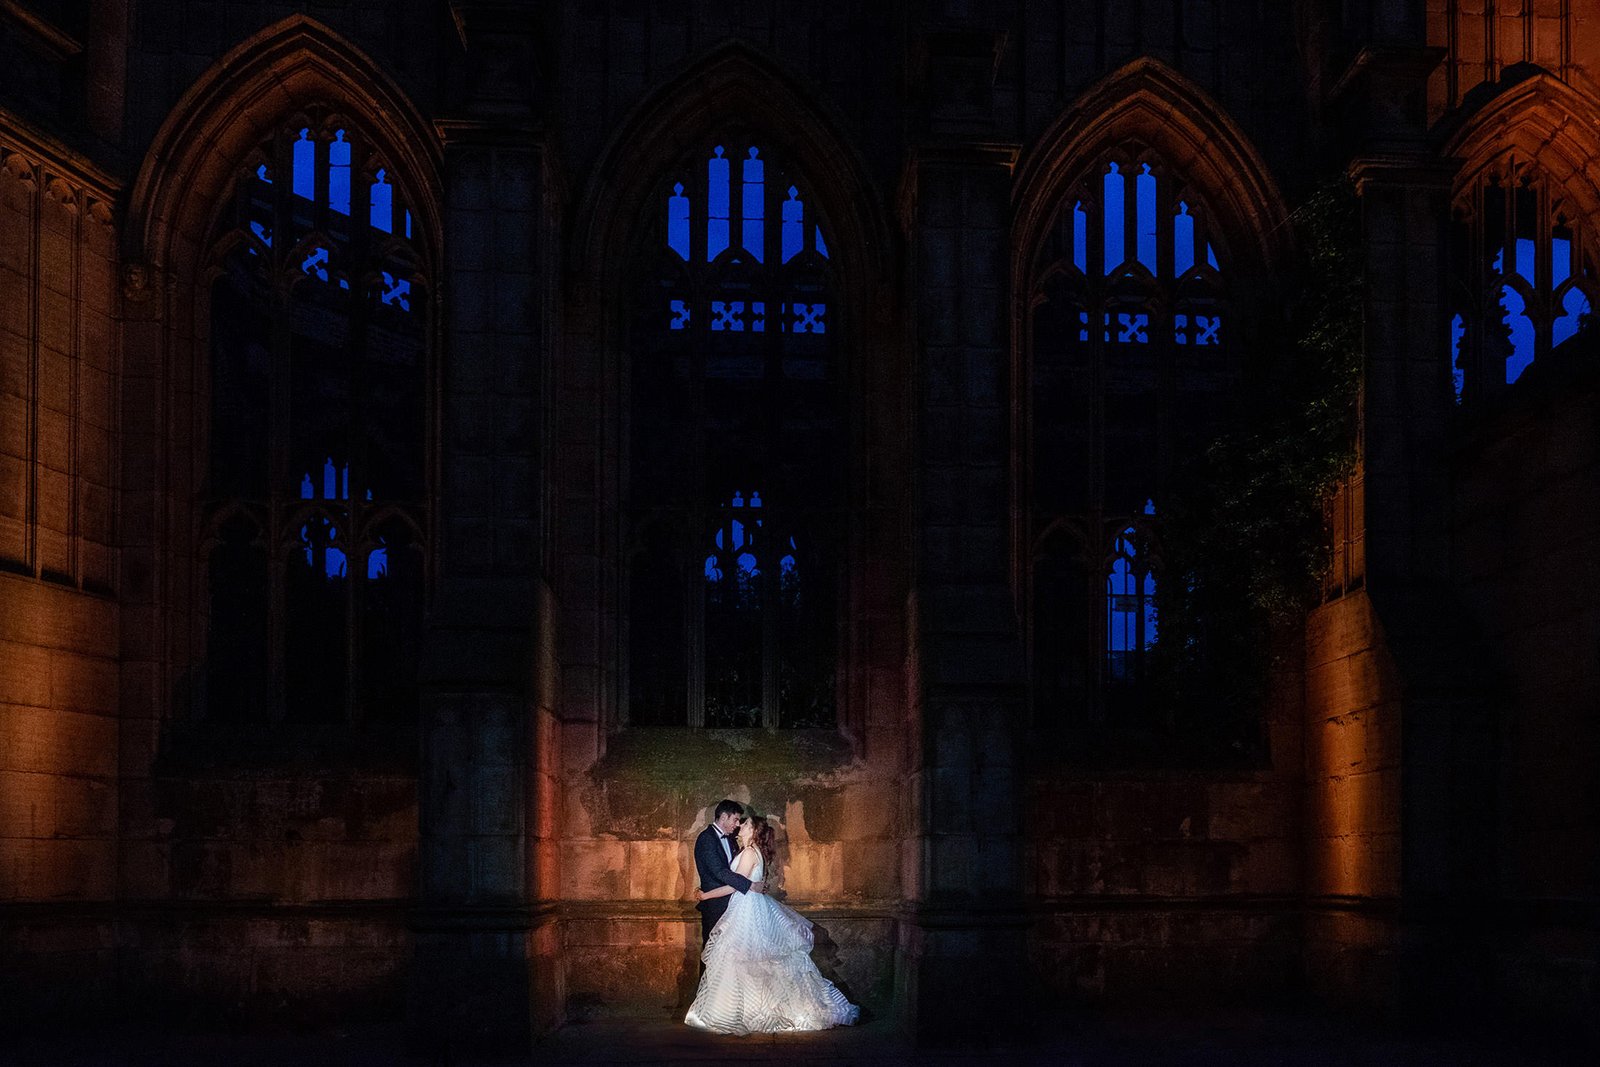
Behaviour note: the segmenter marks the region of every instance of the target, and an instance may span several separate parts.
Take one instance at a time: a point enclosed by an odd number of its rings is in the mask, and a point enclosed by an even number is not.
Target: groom
[[[711,823],[699,834],[694,847],[694,857],[701,891],[706,892],[728,884],[738,893],[767,891],[765,881],[753,882],[730,869],[734,851],[734,840],[743,811],[742,806],[728,798],[716,805]],[[703,946],[708,940],[711,931],[726,910],[732,897],[723,896],[699,902],[697,906],[701,912]]]

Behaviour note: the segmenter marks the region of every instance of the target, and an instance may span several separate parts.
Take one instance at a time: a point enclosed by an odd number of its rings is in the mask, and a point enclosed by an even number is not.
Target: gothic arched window
[[[840,490],[838,308],[824,227],[798,178],[786,175],[752,138],[708,142],[705,153],[664,182],[639,260],[644,267],[632,320],[628,483],[628,721],[637,725],[806,727],[832,725],[835,715]]]
[[[1030,647],[1038,718],[1057,723],[1124,719],[1143,705],[1148,654],[1158,640],[1157,603],[1161,580],[1159,507],[1180,459],[1209,442],[1239,377],[1219,259],[1200,197],[1152,157],[1129,154],[1102,161],[1068,188],[1035,264],[1029,337],[1031,373],[1031,516]]]
[[[324,723],[403,716],[412,709],[424,583],[426,487],[427,304],[422,260],[403,189],[356,127],[332,115],[301,115],[255,152],[240,174],[215,244],[210,301],[209,471],[205,502],[208,605],[205,702],[209,718]]]
[[[1481,171],[1461,189],[1456,197],[1449,338],[1456,403],[1477,402],[1515,383],[1530,366],[1590,328],[1591,311],[1600,295],[1594,244],[1579,224],[1580,214],[1538,168],[1509,157]]]

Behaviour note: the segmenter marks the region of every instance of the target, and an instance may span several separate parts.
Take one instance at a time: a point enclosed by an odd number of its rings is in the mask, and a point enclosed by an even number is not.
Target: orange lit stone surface
[[[1595,1000],[1600,683],[1600,451],[1594,330],[1537,349],[1520,379],[1502,383],[1510,284],[1540,337],[1570,299],[1600,302],[1600,139],[1591,127],[1600,21],[1582,4],[1295,5],[1185,4],[868,5],[318,4],[0,3],[0,996],[18,1017],[198,1027],[407,1026],[422,1046],[515,1049],[570,1022],[615,1035],[682,1015],[698,980],[692,841],[724,796],[768,817],[777,835],[772,887],[817,923],[817,962],[879,1026],[929,1044],[1007,1038],[1055,1012],[1341,1005],[1404,1021],[1431,1009],[1577,1021]],[[1169,470],[1188,376],[1222,372],[1172,316],[1202,296],[1253,374],[1298,354],[1280,327],[1298,312],[1295,206],[1342,174],[1359,192],[1360,464],[1327,502],[1331,565],[1316,605],[1270,649],[1267,694],[1241,737],[1186,736],[1165,707],[1136,723],[1040,699],[1036,485],[1054,478],[1095,498],[1064,534],[1093,576],[1058,626],[1093,636],[1109,625],[1095,537],[1130,529],[1101,500],[1122,448]],[[757,443],[726,462],[742,491],[820,459],[786,453],[783,433],[828,424],[839,440],[820,527],[840,560],[817,677],[742,678],[763,696],[813,683],[832,698],[832,727],[704,729],[704,594],[644,619],[651,523],[715,526],[712,503],[645,505],[635,461],[736,429]],[[307,425],[331,436],[328,472],[409,448],[419,482],[341,533],[342,598],[309,615],[287,607],[316,516],[363,512],[289,461]],[[805,208],[795,265],[750,262],[763,237],[708,257],[709,204],[680,250],[657,240],[674,182],[707,191],[712,160],[794,174],[752,234]],[[401,715],[369,714],[343,689],[336,716],[283,704],[302,631],[348,610],[322,636],[362,686],[371,606],[382,623],[417,627]],[[265,591],[239,662],[264,663],[260,715],[216,706],[218,547],[232,518],[252,532],[227,543]],[[1045,353],[1035,304],[1074,292],[1069,332],[1099,354],[1090,392],[1053,408],[1031,393]],[[230,485],[218,400],[266,362],[257,493]],[[663,657],[691,678],[676,726],[645,726],[630,710],[651,628],[688,634]],[[384,520],[413,537],[421,602],[410,615],[359,582]],[[692,281],[686,323],[739,285],[749,351],[708,328],[679,349],[653,339],[667,298]],[[670,403],[707,419],[641,444],[638,364],[702,368]],[[836,406],[779,387],[827,362],[783,345],[822,292]],[[1093,218],[1113,163],[1162,208],[1065,235],[1063,213]],[[231,270],[265,323],[233,352],[224,343]],[[713,394],[732,381],[767,383],[774,431]],[[1039,469],[1032,442],[1052,432],[1084,454],[1083,470]],[[1494,242],[1547,250],[1531,278],[1496,275]],[[1173,266],[1181,224],[1221,257],[1186,274]],[[1104,694],[1115,649],[1101,641],[1074,692]],[[404,400],[418,413],[405,434],[351,413]],[[1169,414],[1132,444],[1111,432],[1141,403]],[[1090,265],[1117,241],[1164,250],[1102,272]],[[1143,340],[1113,350],[1111,313],[1145,316]],[[414,299],[415,353],[393,326],[402,279]],[[325,385],[352,352],[374,376]],[[1455,402],[1455,348],[1477,376]],[[301,134],[321,166],[289,174]],[[698,548],[673,565],[700,588]],[[377,380],[413,358],[413,386]],[[333,144],[353,151],[334,193]]]

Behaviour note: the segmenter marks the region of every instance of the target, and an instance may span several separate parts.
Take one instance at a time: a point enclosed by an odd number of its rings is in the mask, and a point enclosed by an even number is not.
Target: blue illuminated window
[[[370,208],[369,213],[370,224],[373,229],[386,233],[392,232],[393,223],[393,188],[387,183],[386,170],[379,168],[369,191]]]
[[[1157,641],[1156,578],[1147,560],[1141,556],[1139,531],[1130,525],[1119,534],[1113,544],[1113,553],[1106,579],[1106,658],[1108,678],[1120,682],[1136,681],[1140,677],[1144,653],[1153,648]]]
[[[329,203],[332,211],[349,216],[351,203],[351,145],[345,139],[345,130],[336,131],[333,141],[328,144],[329,162]]]
[[[804,205],[798,198],[798,190],[792,186],[788,188],[788,198],[782,203],[783,225],[781,256],[782,262],[786,263],[802,250],[804,230]]]
[[[1188,203],[1180,202],[1174,220],[1174,272],[1180,278],[1194,266],[1194,220],[1188,213]]]
[[[401,717],[413,709],[421,622],[428,466],[424,452],[428,373],[422,250],[410,243],[413,224],[399,175],[371,161],[373,150],[358,131],[315,109],[318,119],[256,149],[240,171],[241,186],[213,239],[219,269],[210,289],[210,403],[205,566],[209,596],[203,704],[211,718],[320,723]],[[273,185],[287,174],[289,202],[281,205]],[[229,678],[249,678],[251,696]],[[278,649],[268,670],[267,648]]]
[[[739,177],[733,178],[733,160],[727,159],[725,146],[717,145],[706,163],[704,214],[706,260],[714,260],[732,246],[731,235],[737,227],[740,239],[739,249],[759,262],[765,262],[771,251],[765,223],[770,213],[766,165],[757,146],[750,146],[739,163]],[[786,263],[806,249],[805,205],[796,186],[790,184],[778,206],[778,262]],[[666,245],[686,262],[691,259],[691,229],[695,198],[682,182],[675,182],[666,200]],[[825,259],[829,256],[821,225],[813,225],[810,251]],[[740,195],[733,196],[736,183]],[[737,202],[738,214],[732,212]]]
[[[825,226],[799,179],[755,142],[729,139],[711,142],[662,182],[649,244],[655,257],[640,286],[642,329],[631,360],[629,508],[633,531],[627,564],[627,721],[637,725],[686,725],[711,728],[825,726],[834,723],[838,556],[828,537],[836,518],[842,434],[838,415],[837,304]]]
[[[744,161],[742,178],[743,192],[741,207],[743,218],[742,240],[744,249],[759,262],[764,256],[764,165],[758,157],[759,151],[755,146],[748,149],[748,158]]]
[[[293,191],[296,196],[309,200],[315,199],[315,171],[316,143],[311,138],[309,128],[302,128],[293,146],[292,170],[293,178]]]
[[[1136,178],[1137,259],[1151,274],[1157,271],[1156,248],[1157,244],[1156,197],[1156,178],[1152,175],[1149,165],[1145,163]]]
[[[1124,239],[1126,223],[1124,198],[1125,194],[1125,179],[1118,164],[1112,162],[1102,180],[1103,192],[1102,208],[1104,273],[1111,274],[1124,263]]]
[[[1566,290],[1561,296],[1560,315],[1556,318],[1552,328],[1552,346],[1559,346],[1577,334],[1585,325],[1591,314],[1591,305],[1588,297],[1582,289],[1575,286]]]
[[[1463,316],[1457,312],[1452,319],[1450,329],[1450,342],[1452,377],[1454,398],[1457,405],[1462,402],[1465,372],[1461,364],[1462,341],[1465,331]]]
[[[684,195],[684,187],[681,182],[675,184],[673,194],[668,200],[668,244],[683,260],[688,261],[691,255],[690,244],[690,213],[689,198]]]
[[[1032,300],[1029,473],[1032,530],[1029,643],[1036,709],[1054,721],[1115,722],[1139,715],[1149,694],[1147,660],[1159,641],[1160,543],[1163,521],[1153,505],[1182,474],[1179,466],[1222,432],[1241,371],[1239,353],[1233,351],[1221,234],[1197,192],[1145,153],[1091,162],[1067,188],[1036,271]]]
[[[1451,386],[1456,404],[1468,404],[1520,381],[1535,363],[1588,330],[1593,301],[1599,292],[1592,247],[1558,208],[1552,213],[1548,201],[1557,200],[1557,190],[1545,187],[1545,177],[1533,168],[1508,167],[1501,171],[1487,169],[1457,193],[1457,222],[1453,235],[1453,279],[1448,336]]]

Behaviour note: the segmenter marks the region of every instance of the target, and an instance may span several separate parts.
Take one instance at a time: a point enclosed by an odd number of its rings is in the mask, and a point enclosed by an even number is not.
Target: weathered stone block
[[[627,841],[627,897],[634,899],[653,899],[676,900],[684,898],[693,878],[692,861],[687,859],[684,847],[674,840]],[[686,861],[689,869],[685,870]]]
[[[602,838],[566,841],[562,852],[561,865],[563,896],[574,899],[604,900],[626,898],[628,884],[626,842]]]
[[[791,845],[786,860],[781,869],[780,888],[797,898],[809,900],[828,899],[836,895],[842,883],[846,847],[842,844],[811,844]]]

